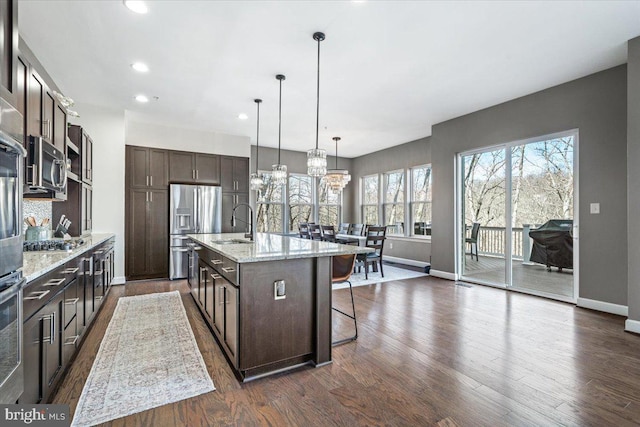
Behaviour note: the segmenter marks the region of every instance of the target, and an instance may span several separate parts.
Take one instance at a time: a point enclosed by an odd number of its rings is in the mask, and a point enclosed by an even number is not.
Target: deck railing
[[[506,252],[505,247],[506,228],[502,227],[489,227],[481,226],[478,235],[478,253],[485,255],[504,257]],[[512,227],[512,258],[522,260],[528,263],[531,251],[532,240],[529,236],[529,232],[532,228],[536,228],[537,225],[524,224],[523,227]]]

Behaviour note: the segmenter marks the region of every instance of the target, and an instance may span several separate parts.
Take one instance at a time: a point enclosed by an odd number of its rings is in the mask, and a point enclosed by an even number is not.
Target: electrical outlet
[[[390,249],[393,249],[393,244],[391,241],[389,244]]]
[[[590,213],[593,214],[599,214],[600,212],[600,203],[591,203],[590,206]]]

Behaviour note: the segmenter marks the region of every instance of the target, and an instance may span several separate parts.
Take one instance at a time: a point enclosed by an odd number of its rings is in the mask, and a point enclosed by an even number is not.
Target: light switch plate
[[[591,203],[590,206],[590,213],[593,214],[599,214],[600,212],[600,204],[598,203]]]

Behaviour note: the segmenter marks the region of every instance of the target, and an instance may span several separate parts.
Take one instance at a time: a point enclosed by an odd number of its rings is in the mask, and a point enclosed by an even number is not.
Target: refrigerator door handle
[[[201,217],[201,188],[197,186],[195,194],[195,224],[196,233],[200,233],[201,231],[201,223],[200,225]]]

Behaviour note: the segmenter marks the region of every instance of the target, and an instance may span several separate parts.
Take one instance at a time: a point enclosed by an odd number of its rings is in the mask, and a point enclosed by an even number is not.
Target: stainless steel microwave
[[[48,194],[52,198],[59,200],[66,200],[67,175],[66,160],[64,153],[40,137],[29,136],[27,151],[27,155],[25,187],[24,193],[41,193]]]

